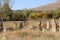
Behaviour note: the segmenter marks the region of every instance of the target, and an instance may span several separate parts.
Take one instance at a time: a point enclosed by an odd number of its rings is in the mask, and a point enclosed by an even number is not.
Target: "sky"
[[[13,3],[12,9],[15,10],[19,10],[27,8],[27,9],[30,8],[35,8],[41,6],[52,3],[56,2],[56,0],[13,0],[12,5]]]

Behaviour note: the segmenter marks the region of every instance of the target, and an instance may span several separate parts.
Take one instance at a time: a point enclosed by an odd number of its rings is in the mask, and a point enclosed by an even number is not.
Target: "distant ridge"
[[[42,6],[34,8],[31,9],[33,10],[55,10],[56,8],[60,8],[60,0],[57,0],[55,3],[49,4]]]

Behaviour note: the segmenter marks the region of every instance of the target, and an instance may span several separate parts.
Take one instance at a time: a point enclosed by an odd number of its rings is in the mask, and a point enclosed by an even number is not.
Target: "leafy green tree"
[[[60,16],[60,8],[58,8],[56,9],[57,17],[58,19]]]
[[[10,21],[10,16],[7,16],[5,20],[8,21]]]
[[[26,20],[26,16],[23,14],[17,14],[16,19],[18,20],[22,20],[20,21]]]
[[[24,16],[25,14],[26,18],[29,18],[29,16],[31,13],[28,9],[24,9]]]
[[[56,11],[53,11],[52,14],[52,18],[56,19],[57,18],[57,14]]]
[[[45,13],[43,16],[43,19],[47,19],[48,17],[47,13],[46,15]]]
[[[16,13],[13,13],[11,19],[11,20],[15,21],[16,15]]]
[[[29,19],[38,19],[38,14],[34,12],[33,12],[29,15]]]

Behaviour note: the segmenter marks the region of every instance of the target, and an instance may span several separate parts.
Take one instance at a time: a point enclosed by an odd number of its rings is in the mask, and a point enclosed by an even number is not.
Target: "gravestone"
[[[0,40],[6,40],[6,28],[3,29],[2,39]]]
[[[42,32],[42,30],[41,21],[38,22],[39,28]]]
[[[56,32],[56,23],[54,19],[51,20],[52,24],[52,32]]]
[[[24,24],[22,20],[20,23],[20,29],[24,28]]]
[[[44,20],[41,22],[42,30],[43,32],[46,31],[46,24]]]
[[[59,32],[60,30],[60,16],[59,18]]]
[[[31,25],[30,29],[33,29],[33,25]]]
[[[50,24],[49,26],[49,21],[47,21],[47,30],[49,30],[50,26],[49,28]]]
[[[45,30],[43,27],[42,31],[44,32]]]

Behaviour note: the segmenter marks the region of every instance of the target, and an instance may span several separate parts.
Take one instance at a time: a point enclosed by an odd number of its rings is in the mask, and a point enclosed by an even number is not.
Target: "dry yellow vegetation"
[[[7,31],[6,34],[6,40],[60,40],[60,32],[56,32],[54,33],[47,31],[43,32],[39,30],[15,30],[13,31]],[[1,40],[1,36],[2,37],[0,34],[0,40]]]

